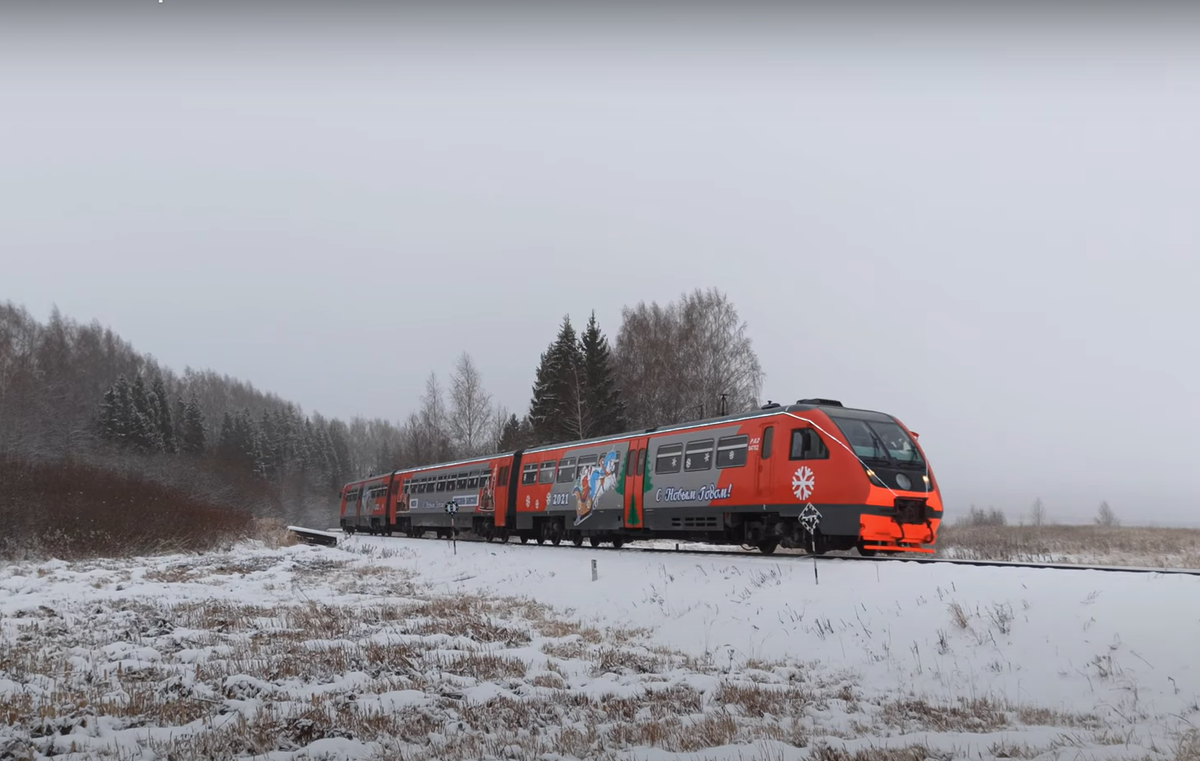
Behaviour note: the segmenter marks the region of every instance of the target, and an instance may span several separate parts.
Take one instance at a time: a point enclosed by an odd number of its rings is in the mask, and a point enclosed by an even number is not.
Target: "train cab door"
[[[772,489],[772,474],[773,464],[778,458],[773,456],[774,442],[777,426],[773,423],[768,423],[764,428],[761,436],[757,455],[757,490],[760,497],[767,499]]]
[[[624,500],[622,525],[626,529],[644,529],[644,514],[643,493],[645,466],[647,458],[648,438],[642,437],[630,442],[624,469],[625,477],[623,495]]]

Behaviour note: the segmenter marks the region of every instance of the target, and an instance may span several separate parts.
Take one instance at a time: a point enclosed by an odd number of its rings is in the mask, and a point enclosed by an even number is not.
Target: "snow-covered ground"
[[[485,544],[420,539],[352,537],[337,548],[245,546],[224,554],[75,563],[15,564],[0,568],[0,758],[356,758],[921,759],[925,758],[1188,759],[1200,757],[1200,577],[825,560],[817,569],[808,558],[653,554],[587,548]]]

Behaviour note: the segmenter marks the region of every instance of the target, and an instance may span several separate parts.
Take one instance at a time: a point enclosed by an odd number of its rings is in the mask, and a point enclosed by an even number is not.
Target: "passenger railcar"
[[[490,541],[515,536],[521,541],[623,544],[638,539],[672,539],[753,546],[768,554],[779,546],[808,548],[818,553],[856,548],[861,552],[932,552],[942,514],[940,490],[916,435],[890,414],[846,407],[834,400],[806,399],[786,407],[774,404],[742,414],[399,471],[347,485],[345,492],[389,483],[397,496],[396,509],[377,525],[371,512],[368,530],[419,536],[430,530],[442,537],[466,529]],[[358,512],[352,520],[344,500],[341,526],[352,531],[364,526]],[[454,515],[445,508],[451,502],[458,508]]]
[[[392,489],[395,474],[388,474],[348,483],[343,489],[340,504],[340,525],[345,530],[362,531],[391,534],[395,526],[395,501]]]

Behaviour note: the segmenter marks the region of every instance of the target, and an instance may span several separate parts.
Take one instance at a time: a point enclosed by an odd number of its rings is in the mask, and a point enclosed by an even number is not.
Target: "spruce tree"
[[[206,444],[206,434],[204,416],[196,397],[191,397],[183,409],[181,425],[180,448],[185,452],[192,454],[200,454],[204,452]]]
[[[137,448],[143,451],[161,451],[161,441],[159,437],[156,411],[157,403],[153,398],[153,392],[147,390],[143,375],[139,372],[135,377],[131,390],[132,417],[129,435],[130,442]]]
[[[521,425],[516,415],[512,414],[509,419],[505,424],[498,445],[499,451],[504,452],[513,451],[520,448]]]
[[[556,364],[557,357],[553,345],[548,350],[542,353],[536,372],[532,398],[528,416],[535,442],[539,444],[549,443],[555,440],[554,424],[558,414],[555,382],[558,372]]]
[[[582,418],[583,414],[581,390],[583,376],[582,357],[577,336],[568,316],[565,316],[555,340],[544,355],[535,387],[535,403],[529,415],[537,443],[554,443],[580,438],[583,432]],[[537,397],[541,392],[541,404]]]
[[[100,405],[98,417],[98,433],[101,438],[108,441],[117,442],[121,440],[121,421],[115,382],[105,392]]]
[[[101,407],[101,421],[102,437],[119,445],[129,444],[134,414],[131,396],[131,384],[123,373],[105,394]]]
[[[174,453],[178,451],[174,424],[170,408],[169,399],[161,373],[156,373],[151,388],[157,403],[155,412],[157,420],[157,431],[162,451],[169,453]]]
[[[583,367],[583,405],[586,415],[586,429],[582,432],[583,438],[610,435],[624,431],[626,426],[625,409],[619,390],[614,359],[606,337],[601,333],[593,311],[587,326],[580,339],[580,349]]]

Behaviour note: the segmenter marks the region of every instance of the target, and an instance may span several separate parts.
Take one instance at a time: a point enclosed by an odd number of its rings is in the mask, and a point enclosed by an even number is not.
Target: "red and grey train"
[[[521,541],[621,546],[629,540],[666,539],[753,546],[768,554],[780,546],[824,551],[856,549],[865,556],[881,552],[932,553],[943,510],[939,487],[916,435],[891,414],[846,407],[836,400],[803,399],[789,406],[772,403],[752,412],[622,434],[544,446],[402,470],[349,483],[341,491],[340,524],[343,531],[419,537],[430,531],[443,538],[464,530],[490,541],[517,537]]]

